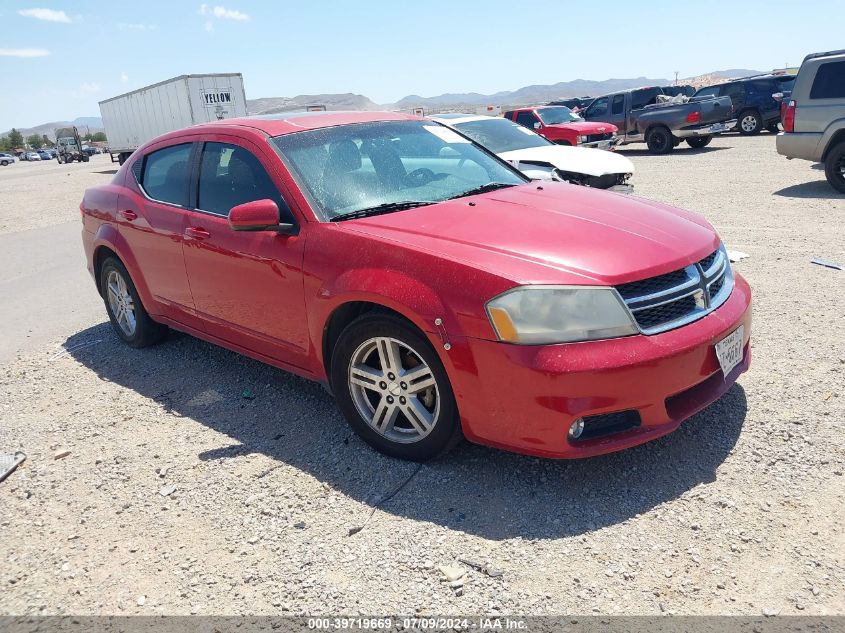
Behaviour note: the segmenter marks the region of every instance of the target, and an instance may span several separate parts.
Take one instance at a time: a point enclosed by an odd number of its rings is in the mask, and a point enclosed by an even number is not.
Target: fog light
[[[584,429],[584,421],[582,418],[578,418],[570,426],[568,434],[571,439],[578,439],[581,435]]]

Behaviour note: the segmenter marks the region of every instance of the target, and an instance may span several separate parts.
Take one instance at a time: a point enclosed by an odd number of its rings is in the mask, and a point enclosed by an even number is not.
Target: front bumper
[[[449,353],[450,373],[462,420],[464,433],[471,441],[526,454],[554,458],[578,458],[608,453],[650,441],[675,430],[682,422],[723,395],[750,365],[751,290],[741,275],[736,275],[734,291],[719,309],[686,326],[657,335],[641,335],[604,341],[544,346],[522,346],[467,338],[455,343]],[[572,442],[566,433],[576,418],[635,410],[641,418],[638,427],[594,439]],[[713,345],[744,324],[743,361],[724,378]]]
[[[715,123],[693,128],[686,128],[674,131],[673,134],[679,138],[686,138],[702,136],[708,136],[725,132],[732,130],[737,124],[737,120],[734,119],[723,122]]]
[[[580,147],[613,151],[621,141],[621,137],[617,136],[610,139],[581,143],[576,146]]]

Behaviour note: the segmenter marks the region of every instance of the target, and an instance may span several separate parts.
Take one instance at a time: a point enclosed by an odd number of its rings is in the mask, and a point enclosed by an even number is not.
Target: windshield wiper
[[[450,198],[453,199],[485,193],[499,189],[517,186],[514,184],[495,182],[491,182],[465,191]]]
[[[358,210],[330,218],[330,221],[334,222],[352,219],[362,218],[384,214],[434,204],[434,201],[401,201],[385,203],[371,207]]]

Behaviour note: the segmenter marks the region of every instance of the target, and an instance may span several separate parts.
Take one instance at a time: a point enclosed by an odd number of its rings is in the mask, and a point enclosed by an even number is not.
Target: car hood
[[[654,276],[685,267],[712,253],[719,245],[718,235],[708,222],[695,214],[641,198],[562,183],[547,182],[540,186],[533,183],[390,214],[340,222],[337,227],[365,234],[382,242],[392,242],[498,274],[517,283],[560,283],[613,285]]]
[[[560,145],[550,145],[503,152],[498,155],[509,162],[518,161],[524,161],[536,163],[545,163],[563,171],[585,174],[592,176],[601,176],[609,174],[634,173],[634,166],[630,159],[610,151]]]
[[[583,121],[581,122],[574,122],[550,125],[545,127],[574,130],[581,134],[602,134],[616,132],[618,128],[612,124],[604,122]]]

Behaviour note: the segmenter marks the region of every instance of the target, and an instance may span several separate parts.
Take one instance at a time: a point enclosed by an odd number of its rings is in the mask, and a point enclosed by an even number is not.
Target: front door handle
[[[199,227],[188,227],[185,232],[187,236],[195,239],[200,240],[206,239],[210,237],[210,233],[206,229]]]
[[[128,210],[123,210],[118,214],[125,219],[130,222],[135,220],[139,217],[134,211]]]

